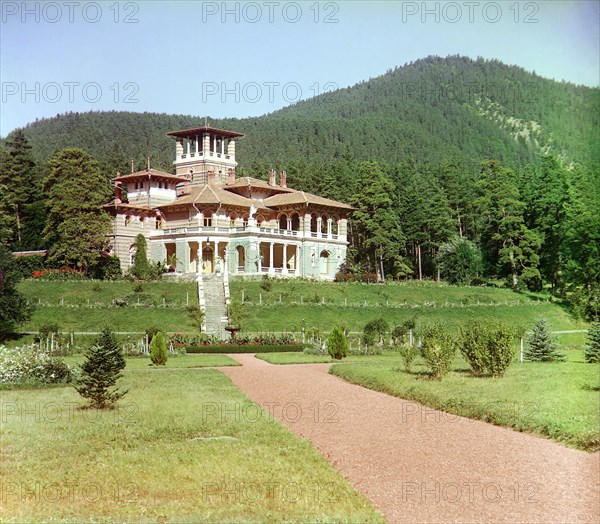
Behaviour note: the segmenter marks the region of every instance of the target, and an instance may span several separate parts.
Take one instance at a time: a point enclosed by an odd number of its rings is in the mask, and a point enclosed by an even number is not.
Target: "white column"
[[[218,252],[218,246],[219,242],[215,241],[213,243],[214,248],[213,251],[213,272],[216,272],[216,267]]]
[[[317,236],[320,238],[322,235],[322,217],[318,216],[320,217],[317,217]]]
[[[288,273],[287,268],[287,243],[284,243],[283,246],[283,265],[282,272],[283,274],[287,274]]]
[[[224,156],[224,152],[225,152],[224,148],[225,144],[225,140],[223,138],[221,141],[221,152],[222,156]]]
[[[213,151],[216,156],[217,150],[217,139],[216,134],[213,138]]]
[[[261,258],[262,252],[261,248],[261,244],[259,241],[258,246],[258,272],[261,273],[262,271],[262,262]]]
[[[198,156],[199,151],[200,137],[199,135],[196,136],[195,147],[196,156]]]
[[[270,244],[270,254],[269,269],[269,273],[273,273],[274,271],[274,244],[272,241]]]
[[[189,158],[190,154],[190,149],[191,141],[188,137],[187,144],[187,155]]]
[[[327,236],[330,237],[331,237],[332,233],[332,218],[328,218],[327,221]]]

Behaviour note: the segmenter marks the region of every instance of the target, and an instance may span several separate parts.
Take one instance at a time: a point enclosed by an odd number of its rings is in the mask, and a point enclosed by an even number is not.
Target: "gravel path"
[[[389,523],[412,522],[452,522],[473,523],[518,522],[551,523],[600,522],[600,456],[566,448],[551,441],[485,423],[447,414],[407,401],[350,384],[328,374],[329,364],[271,365],[250,355],[230,355],[244,367],[219,368],[251,398],[297,434],[311,441],[324,457],[383,513]]]

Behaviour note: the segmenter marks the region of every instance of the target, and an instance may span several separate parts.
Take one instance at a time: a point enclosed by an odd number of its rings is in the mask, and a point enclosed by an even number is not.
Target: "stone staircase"
[[[214,273],[205,273],[202,275],[203,295],[205,306],[205,317],[204,322],[207,334],[220,336],[219,337],[224,340],[230,336],[224,329],[228,321],[223,275]]]

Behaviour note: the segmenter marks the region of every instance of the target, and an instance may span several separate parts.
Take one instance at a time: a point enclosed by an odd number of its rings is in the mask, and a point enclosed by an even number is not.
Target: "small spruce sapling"
[[[116,338],[109,328],[105,328],[98,336],[91,347],[85,353],[85,360],[81,367],[81,376],[74,387],[81,396],[90,400],[89,407],[99,409],[112,409],[115,403],[126,394],[128,390],[121,390],[115,387],[116,381],[122,377],[122,371],[126,365],[121,346]]]
[[[596,319],[592,324],[588,332],[588,344],[585,349],[585,358],[586,362],[591,363],[600,363],[600,319]]]
[[[558,350],[558,343],[556,339],[550,331],[547,321],[542,318],[536,321],[527,338],[527,348],[524,353],[524,360],[546,362],[561,361],[565,361],[565,355]]]

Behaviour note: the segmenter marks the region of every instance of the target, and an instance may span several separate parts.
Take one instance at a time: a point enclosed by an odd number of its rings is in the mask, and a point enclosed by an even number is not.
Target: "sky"
[[[417,1],[298,1],[205,2],[185,1],[88,2],[77,0],[29,2],[0,0],[1,11],[0,30],[0,137],[35,120],[60,113],[108,110],[205,115],[213,118],[258,116],[326,91],[347,86],[384,74],[388,70],[429,55],[495,58],[552,79],[597,87],[600,82],[600,4],[599,0],[562,1],[556,0],[520,1],[513,0]]]

